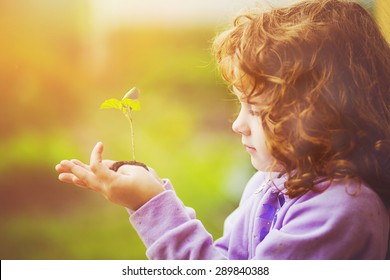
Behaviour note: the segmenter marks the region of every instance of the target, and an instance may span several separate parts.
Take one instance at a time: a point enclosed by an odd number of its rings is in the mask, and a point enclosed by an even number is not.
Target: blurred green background
[[[133,113],[137,159],[153,167],[161,177],[170,178],[179,196],[186,205],[195,208],[198,217],[215,238],[221,237],[224,218],[237,206],[243,187],[254,171],[238,137],[229,129],[237,108],[233,96],[229,94],[217,71],[209,49],[213,38],[240,8],[251,5],[258,1],[151,1],[35,0],[2,1],[0,3],[0,109],[2,116],[0,120],[0,259],[145,259],[145,249],[129,222],[125,209],[107,202],[99,195],[58,181],[54,167],[60,160],[75,158],[88,161],[90,151],[98,140],[105,143],[105,158],[123,160],[131,158],[130,130],[127,121],[118,111],[99,110],[100,103],[111,97],[120,98],[130,87],[137,86],[141,91],[141,111]],[[366,1],[388,33],[388,1]]]

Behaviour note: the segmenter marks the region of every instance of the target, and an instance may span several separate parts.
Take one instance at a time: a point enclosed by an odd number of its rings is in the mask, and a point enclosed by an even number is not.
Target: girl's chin
[[[263,159],[257,159],[252,156],[251,157],[251,161],[252,165],[256,170],[264,172],[274,171],[278,171],[280,170],[276,167],[278,166],[274,166],[274,161],[271,162],[271,161]]]
[[[270,170],[270,166],[264,163],[254,159],[255,158],[251,157],[251,161],[252,165],[256,170],[261,171],[268,171]]]

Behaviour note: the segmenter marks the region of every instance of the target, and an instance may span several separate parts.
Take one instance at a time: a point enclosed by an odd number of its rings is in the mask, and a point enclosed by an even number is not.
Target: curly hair
[[[246,102],[256,105],[261,99],[262,105],[261,120],[266,138],[266,143],[271,154],[287,176],[285,186],[288,196],[295,197],[314,188],[319,179],[331,181],[356,179],[370,186],[382,199],[386,205],[390,206],[390,48],[372,17],[365,9],[355,2],[342,0],[301,1],[291,6],[265,10],[257,9],[240,15],[235,19],[233,27],[217,36],[213,45],[214,54],[222,75],[227,82],[241,91]]]

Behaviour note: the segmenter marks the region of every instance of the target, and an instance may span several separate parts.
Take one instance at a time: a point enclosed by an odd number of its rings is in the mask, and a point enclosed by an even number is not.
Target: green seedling
[[[134,133],[133,126],[132,111],[140,111],[140,103],[138,99],[141,92],[135,87],[134,87],[128,91],[121,100],[113,98],[106,100],[101,104],[100,109],[117,109],[121,111],[124,115],[128,121],[130,125],[131,140],[132,150],[132,161],[123,163],[121,164],[136,164],[135,152]]]

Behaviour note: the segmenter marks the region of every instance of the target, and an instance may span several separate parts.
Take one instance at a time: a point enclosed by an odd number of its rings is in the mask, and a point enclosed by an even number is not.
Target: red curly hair
[[[311,190],[319,179],[330,180],[357,179],[368,185],[379,194],[388,207],[390,203],[390,48],[370,14],[357,3],[341,0],[302,1],[292,6],[248,12],[237,17],[232,28],[222,33],[215,39],[213,47],[216,60],[223,76],[228,83],[241,91],[246,102],[255,104],[261,100],[263,109],[261,113],[262,124],[266,136],[267,146],[277,163],[288,176],[285,185],[288,196],[294,197]]]

